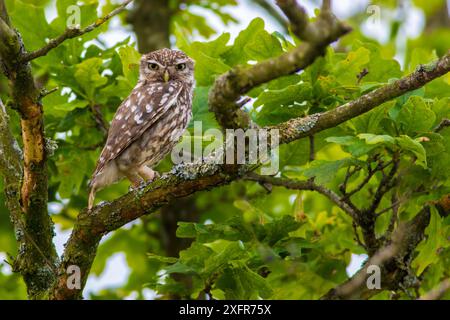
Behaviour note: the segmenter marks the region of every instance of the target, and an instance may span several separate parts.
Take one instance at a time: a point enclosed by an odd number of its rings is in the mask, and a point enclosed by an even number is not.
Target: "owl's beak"
[[[167,69],[166,71],[165,69],[163,77],[165,82],[168,82],[170,77],[170,75]]]

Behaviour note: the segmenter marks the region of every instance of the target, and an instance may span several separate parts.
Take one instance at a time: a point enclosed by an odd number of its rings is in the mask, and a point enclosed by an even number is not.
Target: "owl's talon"
[[[140,168],[138,170],[139,175],[144,179],[146,183],[149,183],[153,181],[159,177],[160,175],[159,173],[144,165]]]

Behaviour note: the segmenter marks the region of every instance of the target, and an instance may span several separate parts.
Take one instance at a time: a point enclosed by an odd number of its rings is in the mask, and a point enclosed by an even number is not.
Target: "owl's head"
[[[173,50],[165,48],[151,52],[142,56],[140,64],[140,80],[147,80],[151,82],[166,82],[174,80],[177,80],[189,83],[193,83],[194,79],[194,61],[183,52],[179,50]]]

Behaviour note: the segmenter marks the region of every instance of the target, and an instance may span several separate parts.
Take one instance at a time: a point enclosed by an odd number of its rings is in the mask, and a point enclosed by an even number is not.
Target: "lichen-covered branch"
[[[209,94],[209,109],[214,112],[219,123],[224,128],[247,128],[249,125],[249,116],[240,107],[236,102],[245,93],[254,87],[285,75],[293,73],[303,69],[313,63],[315,59],[323,54],[326,47],[337,39],[351,30],[348,26],[336,20],[332,14],[327,11],[317,17],[316,21],[312,23],[308,22],[307,17],[303,20],[309,29],[313,29],[316,36],[307,39],[308,41],[301,43],[298,47],[275,58],[263,61],[250,67],[244,67],[238,66],[218,78],[215,83]],[[290,11],[305,10],[294,1],[289,1],[289,5],[285,5]],[[290,23],[300,23],[296,19]]]
[[[287,143],[323,130],[327,128],[335,127],[341,123],[365,113],[387,101],[399,97],[407,92],[412,91],[423,86],[429,82],[449,72],[450,70],[450,51],[436,61],[431,63],[425,67],[419,68],[411,74],[359,97],[354,100],[336,108],[323,113],[314,114],[303,118],[294,118],[282,124],[271,127],[280,129],[280,141]]]
[[[59,277],[51,295],[52,299],[76,299],[81,298],[82,290],[69,290],[66,285],[68,275],[66,271],[69,265],[76,265],[80,267],[82,274],[82,288],[84,286],[96,253],[96,249],[102,236],[109,232],[117,229],[125,224],[153,211],[165,204],[171,199],[185,197],[197,191],[206,190],[226,184],[238,178],[227,174],[220,165],[204,163],[199,165],[180,165],[175,167],[172,173],[164,175],[154,183],[129,193],[110,203],[96,206],[89,211],[84,209],[78,216],[74,229],[68,242],[66,248],[59,272]]]
[[[20,62],[27,62],[42,56],[45,56],[48,52],[57,47],[66,40],[81,36],[92,31],[102,25],[109,20],[114,16],[125,10],[126,6],[133,0],[125,0],[122,4],[108,14],[103,17],[98,19],[93,23],[82,29],[78,28],[67,28],[62,34],[55,38],[49,40],[47,44],[43,47],[35,51],[31,52],[24,53],[20,58]]]

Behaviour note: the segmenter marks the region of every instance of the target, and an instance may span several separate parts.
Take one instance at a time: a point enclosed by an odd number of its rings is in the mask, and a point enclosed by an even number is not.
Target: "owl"
[[[143,55],[140,61],[140,73],[138,83],[127,98],[120,105],[112,121],[105,146],[102,151],[89,185],[90,189],[88,208],[92,208],[96,192],[101,189],[126,177],[131,183],[132,187],[137,187],[144,181],[149,182],[157,177],[158,173],[152,170],[174,147],[184,132],[192,116],[192,100],[195,83],[194,76],[194,61],[180,50],[162,49]]]

